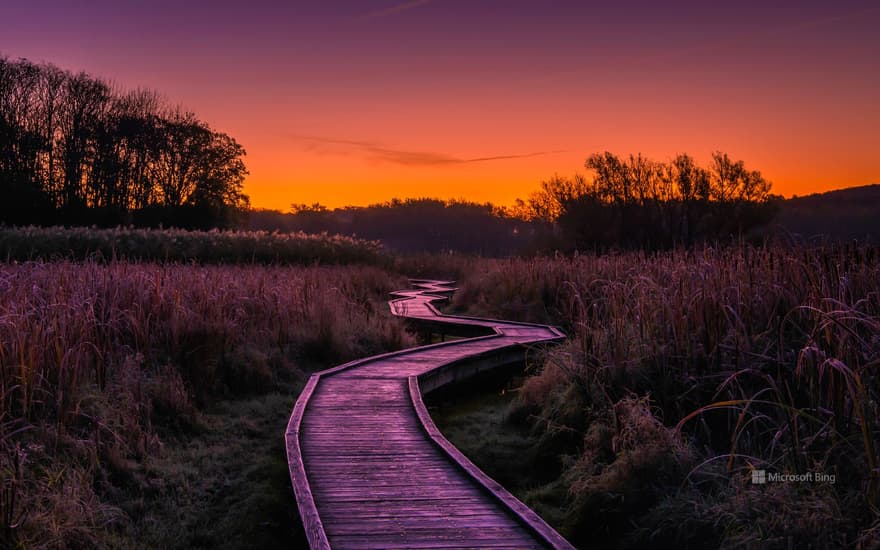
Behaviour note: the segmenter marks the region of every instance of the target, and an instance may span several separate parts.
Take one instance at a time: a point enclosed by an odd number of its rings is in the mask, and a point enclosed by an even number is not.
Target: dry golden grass
[[[853,543],[877,521],[880,492],[877,461],[880,402],[880,255],[875,248],[850,246],[803,248],[739,246],[652,254],[635,253],[567,258],[495,261],[459,282],[463,289],[455,298],[456,307],[476,313],[561,324],[572,338],[550,354],[544,367],[523,385],[520,402],[533,416],[543,439],[557,440],[572,508],[565,530],[576,539],[586,541],[598,535],[588,526],[601,512],[608,539],[619,541],[622,533],[701,546],[773,543],[820,544]],[[751,515],[742,504],[759,498],[749,479],[752,468],[784,473],[822,472],[836,475],[836,485],[821,488],[791,487],[766,491],[784,518],[799,507],[785,500],[799,494],[812,500],[813,518],[792,523],[780,540],[779,518],[753,518],[757,536],[741,529]],[[686,513],[685,500],[664,500],[679,492],[710,499],[701,515],[691,509],[702,524],[694,540],[670,523],[656,520],[661,509]],[[581,445],[569,446],[572,431],[580,434]],[[821,525],[839,525],[832,537]]]
[[[87,547],[101,544],[106,525],[128,521],[108,500],[131,467],[163,452],[162,433],[177,434],[199,429],[199,410],[217,399],[261,393],[281,387],[295,387],[308,370],[412,344],[400,321],[387,314],[383,303],[388,293],[405,282],[373,267],[304,268],[249,266],[241,267],[108,263],[40,263],[0,264],[0,505],[0,547]]]

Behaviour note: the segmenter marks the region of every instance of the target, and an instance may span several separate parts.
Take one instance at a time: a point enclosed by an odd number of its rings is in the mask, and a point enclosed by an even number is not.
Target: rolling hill
[[[880,184],[872,184],[787,199],[783,202],[775,224],[779,231],[810,240],[824,238],[835,241],[852,240],[867,240],[874,243],[880,242]]]

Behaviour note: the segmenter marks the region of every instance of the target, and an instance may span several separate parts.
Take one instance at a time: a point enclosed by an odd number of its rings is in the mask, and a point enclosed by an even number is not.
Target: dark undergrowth
[[[260,396],[218,402],[200,414],[190,434],[166,433],[164,452],[121,473],[121,486],[117,495],[119,507],[132,521],[108,535],[108,544],[121,548],[308,548],[290,487],[283,435],[290,412],[300,389],[299,385],[290,385]]]

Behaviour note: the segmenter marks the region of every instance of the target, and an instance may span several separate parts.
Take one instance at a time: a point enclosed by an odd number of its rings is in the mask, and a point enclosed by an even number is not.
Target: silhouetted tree
[[[0,58],[0,200],[0,223],[94,223],[110,225],[134,221],[146,224],[170,223],[198,228],[230,224],[235,213],[248,205],[241,188],[247,171],[243,161],[245,151],[231,136],[216,132],[192,114],[167,108],[156,93],[142,90],[126,93],[114,90],[104,81],[83,73],[73,74],[50,65]]]
[[[40,154],[46,147],[37,125],[38,118],[36,99],[40,76],[39,67],[27,61],[12,62],[0,57],[0,187],[3,199],[0,214],[4,219],[16,223],[26,223],[30,217],[43,222],[51,208],[50,200],[38,177]]]
[[[699,167],[690,156],[681,154],[667,163],[654,161],[639,154],[621,158],[609,152],[591,154],[584,164],[593,177],[589,180],[580,175],[570,178],[555,177],[545,182],[528,200],[519,202],[515,210],[520,217],[556,223],[557,247],[568,249],[622,247],[650,249],[666,248],[679,244],[689,245],[696,240],[714,240],[744,233],[769,221],[774,211],[770,193],[771,186],[759,172],[747,170],[742,161],[732,161],[727,154],[714,153],[709,168]]]
[[[678,154],[664,169],[665,176],[669,181],[673,189],[670,201],[678,201],[680,205],[678,211],[671,214],[679,221],[674,226],[677,240],[688,246],[693,243],[694,237],[697,231],[696,225],[699,217],[710,199],[710,177],[707,170],[698,166],[692,157],[686,154]]]

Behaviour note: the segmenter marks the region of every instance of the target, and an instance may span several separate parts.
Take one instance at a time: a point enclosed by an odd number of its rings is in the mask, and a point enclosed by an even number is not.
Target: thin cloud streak
[[[311,144],[310,151],[315,151],[315,145],[322,144],[341,146],[343,150],[325,151],[326,154],[348,154],[353,150],[370,160],[406,166],[431,166],[454,165],[520,159],[566,152],[561,150],[544,151],[516,154],[499,155],[470,158],[462,158],[439,152],[417,151],[389,148],[375,142],[330,138],[317,136],[293,135],[294,138]]]
[[[432,0],[410,0],[390,7],[377,10],[361,15],[356,19],[364,21],[376,19],[393,15],[419,7],[434,1]]]

